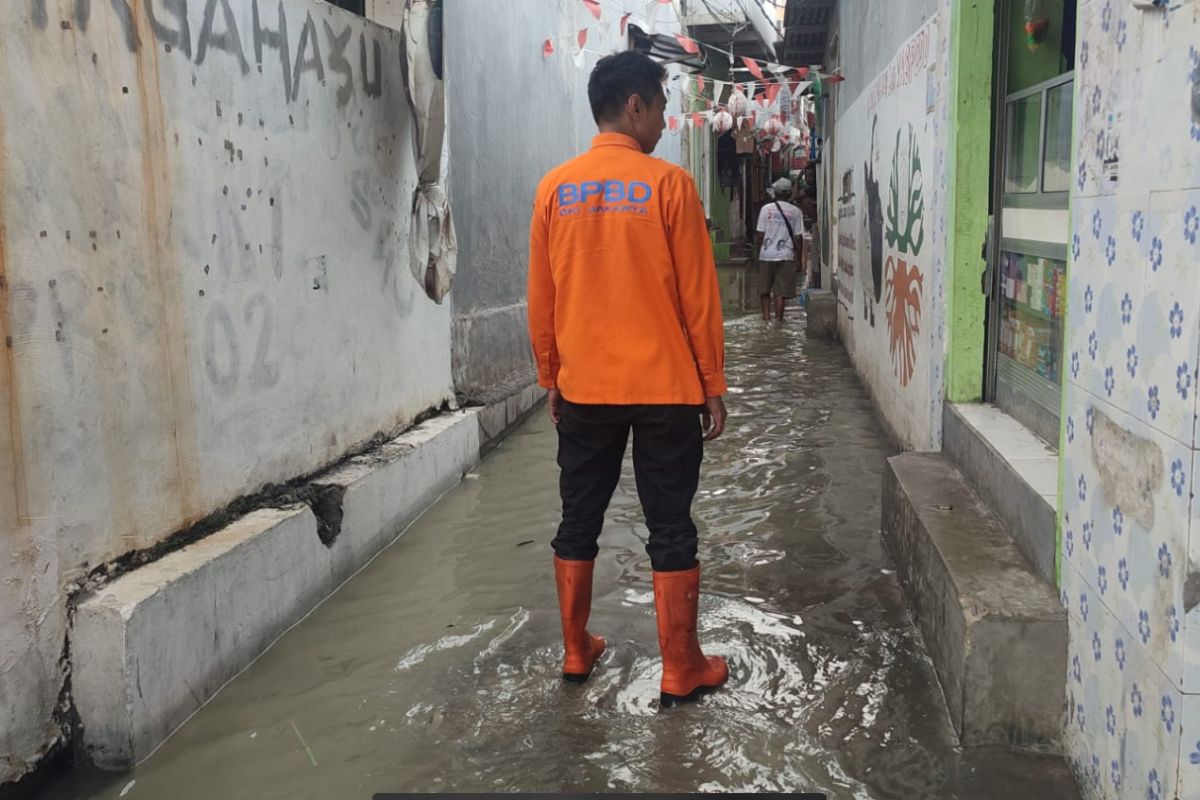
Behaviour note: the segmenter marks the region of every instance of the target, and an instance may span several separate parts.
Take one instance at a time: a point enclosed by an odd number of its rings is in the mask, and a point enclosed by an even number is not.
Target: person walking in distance
[[[618,479],[631,431],[636,485],[650,533],[646,550],[651,560],[659,639],[663,662],[660,701],[665,706],[692,700],[726,682],[729,673],[724,659],[702,653],[697,634],[700,567],[691,506],[698,484],[704,442],[720,437],[726,424],[723,325],[716,270],[703,209],[693,181],[683,169],[651,156],[665,128],[665,69],[642,53],[627,51],[600,59],[590,77],[587,94],[599,131],[588,152],[548,172],[537,189],[531,223],[528,292],[529,329],[540,385],[548,390],[548,413],[557,430],[562,520],[552,544],[565,652],[562,678],[579,684],[587,679],[606,648],[605,641],[586,630],[591,606],[593,565],[605,513]]]
[[[783,320],[786,301],[796,296],[798,272],[803,275],[802,266],[804,224],[801,210],[791,202],[792,182],[786,178],[779,178],[773,185],[774,199],[763,206],[758,218],[756,249],[759,255],[759,282],[763,320],[771,319],[771,301],[774,296],[775,315],[778,320]]]

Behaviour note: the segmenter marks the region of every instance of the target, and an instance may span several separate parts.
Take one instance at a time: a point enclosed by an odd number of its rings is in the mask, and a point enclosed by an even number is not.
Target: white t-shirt
[[[789,202],[780,200],[776,206],[776,201],[769,201],[761,208],[757,228],[758,232],[764,234],[763,242],[759,257],[763,261],[781,261],[790,260],[795,257],[794,244],[780,211],[786,214],[794,234],[799,238],[804,232],[803,218],[800,209]]]

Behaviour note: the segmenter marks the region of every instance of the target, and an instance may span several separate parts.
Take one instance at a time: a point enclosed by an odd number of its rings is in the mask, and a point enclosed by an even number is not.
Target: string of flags
[[[737,56],[731,52],[704,42],[698,41],[682,33],[675,33],[674,37],[684,51],[697,56],[703,48],[724,55],[732,62],[739,62],[764,88],[774,84],[782,85],[807,80],[810,72],[810,67],[793,67],[745,56]],[[605,34],[611,29],[611,22],[605,22],[605,9],[616,12],[620,37],[625,37],[633,13],[599,0],[579,0]],[[574,57],[578,66],[583,67],[583,57],[591,28],[585,26],[572,33],[546,38],[542,44],[543,58],[549,58],[558,52],[558,45],[574,39]],[[652,28],[657,12],[657,7],[671,4],[674,0],[647,0],[646,11]],[[845,79],[842,75],[825,73],[817,70],[816,80],[825,83],[837,83]],[[766,77],[768,72],[773,74],[773,78]]]
[[[800,158],[811,149],[811,108],[799,99],[809,87],[842,82],[843,75],[824,73],[819,67],[793,67],[736,54],[680,33],[672,33],[674,39],[685,53],[698,56],[704,49],[721,54],[751,76],[752,80],[735,80],[732,67],[729,80],[719,80],[699,74],[675,74],[672,79],[686,84],[666,87],[695,109],[666,117],[667,128],[672,133],[709,126],[719,135],[738,129],[739,149],[747,138],[764,154],[779,153],[784,147],[795,147]],[[575,31],[544,39],[542,46],[543,60],[569,50],[576,67],[582,69],[588,54],[602,56],[606,54],[588,46],[589,42],[607,40],[615,25],[622,40],[636,14],[604,0],[577,0],[594,21]],[[674,0],[646,0],[645,19],[637,15],[637,24],[650,32],[654,31],[660,6],[670,6]]]

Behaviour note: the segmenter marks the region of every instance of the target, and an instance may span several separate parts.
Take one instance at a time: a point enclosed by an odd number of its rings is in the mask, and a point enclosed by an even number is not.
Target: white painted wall
[[[621,15],[630,13],[627,23],[666,36],[681,31],[674,7],[637,0],[604,0],[599,21],[577,0],[459,0],[445,4],[446,85],[451,159],[449,189],[458,225],[459,259],[454,293],[454,372],[457,389],[478,400],[535,380],[525,321],[529,221],[536,185],[548,170],[586,151],[596,131],[587,95],[587,81],[600,56],[627,48],[620,24]],[[665,132],[654,155],[676,164],[681,161],[681,134]],[[672,81],[668,114],[679,114],[679,81]],[[585,51],[577,58],[577,34],[582,29],[589,31]],[[547,57],[543,55],[543,41],[552,38],[556,52]],[[401,0],[374,0],[380,14],[387,4],[401,4]]]
[[[90,3],[90,15],[76,16],[76,0],[11,0],[0,11],[0,408],[0,784],[18,776],[44,751],[57,731],[51,715],[63,684],[66,585],[97,564],[150,545],[261,486],[314,471],[380,432],[394,431],[451,395],[450,309],[428,301],[408,270],[405,240],[414,169],[397,34],[315,0],[151,0]]]
[[[842,8],[842,66],[861,88],[855,97],[840,87],[837,118],[830,146],[834,208],[829,209],[832,228],[830,255],[839,281],[839,329],[845,345],[891,431],[907,449],[935,450],[940,447],[942,406],[944,395],[944,353],[945,173],[949,4],[939,0],[909,3],[908,28],[891,28],[888,34],[892,56],[872,79],[861,72],[880,59],[880,50],[848,44],[860,29],[846,26],[847,17],[853,10],[871,20],[882,16],[889,1],[875,0],[853,8]],[[921,212],[911,231],[912,243],[889,239],[888,229],[908,230],[909,191],[920,190]],[[866,177],[869,173],[877,186],[874,224]],[[851,195],[842,198],[842,175],[851,170]],[[913,173],[912,156],[919,153],[920,171]],[[897,181],[897,197],[892,199],[892,179]],[[889,224],[893,214],[898,226]]]

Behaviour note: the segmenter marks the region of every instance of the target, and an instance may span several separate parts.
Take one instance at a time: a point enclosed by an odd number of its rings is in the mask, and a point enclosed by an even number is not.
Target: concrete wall
[[[265,484],[312,472],[381,432],[395,431],[452,395],[450,309],[430,302],[409,272],[405,251],[414,169],[397,34],[316,0],[11,0],[0,11],[0,378],[0,783],[17,777],[49,747],[59,729],[53,714],[62,689],[67,587],[93,566],[155,543]]]
[[[1086,798],[1200,798],[1200,612],[1197,608],[1200,555],[1200,506],[1194,498],[1200,451],[1196,430],[1200,325],[1200,23],[1196,3],[1144,12],[1128,3],[1080,0],[1075,103],[1075,160],[1071,198],[1072,235],[1067,326],[1061,518],[1063,532],[1062,599],[1071,612],[1068,747]]]
[[[680,30],[674,7],[629,0],[604,2],[598,22],[583,3],[554,0],[488,0],[485,14],[476,2],[449,2],[444,6],[450,161],[450,194],[458,225],[459,262],[454,293],[454,376],[457,390],[477,400],[536,379],[527,337],[526,298],[529,216],[537,183],[547,170],[587,150],[595,130],[586,93],[588,75],[600,55],[626,47],[617,6],[632,14],[627,23],[668,35]],[[655,154],[676,164],[680,161],[680,134],[666,132]],[[678,81],[673,81],[668,114],[679,114]],[[587,28],[586,52],[577,58],[576,33]],[[554,39],[555,53],[547,58],[542,50],[545,39]]]
[[[848,79],[837,88],[832,107],[836,112],[823,170],[828,170],[838,206],[829,213],[831,260],[837,267],[840,335],[894,437],[907,448],[933,450],[940,446],[944,371],[943,290],[945,255],[945,156],[947,141],[948,30],[950,3],[945,0],[867,0],[839,4],[838,33],[839,63]]]

